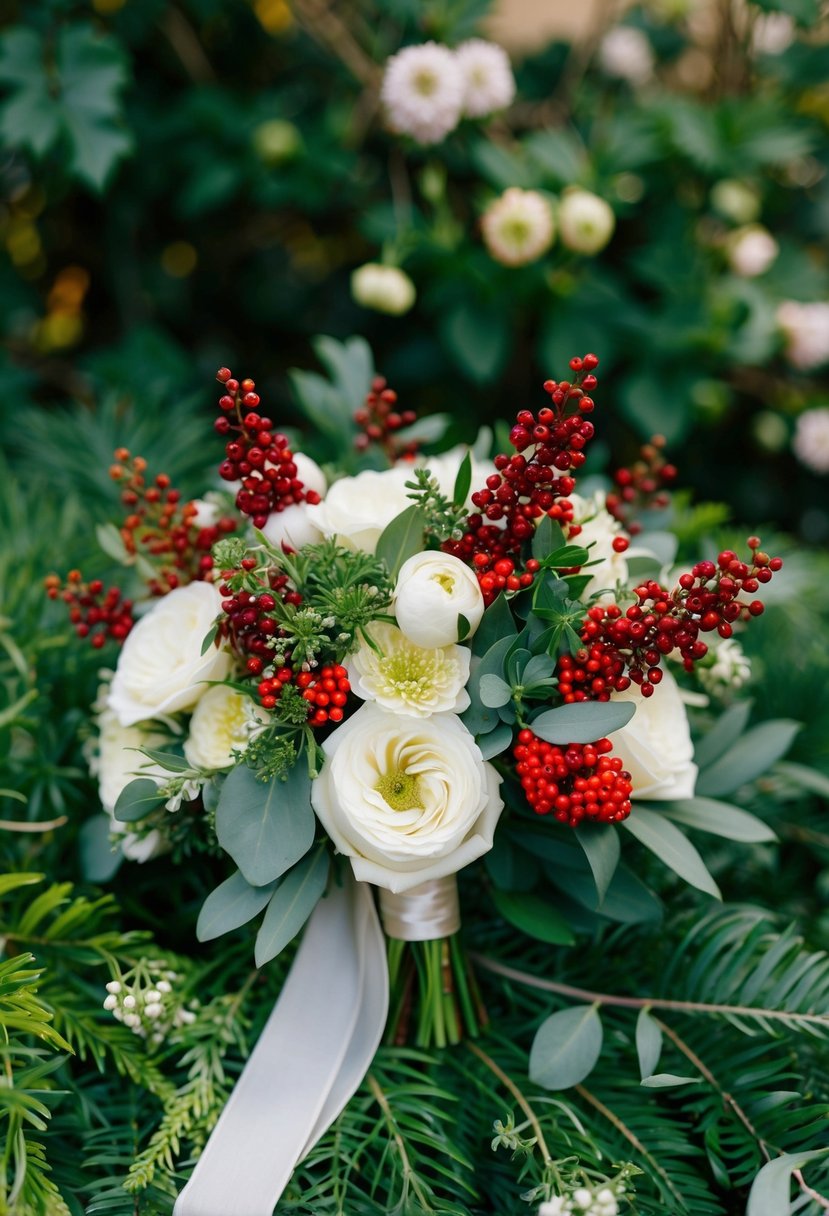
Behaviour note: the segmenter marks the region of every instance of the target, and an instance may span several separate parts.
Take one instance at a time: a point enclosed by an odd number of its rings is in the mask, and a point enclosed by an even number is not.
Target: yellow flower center
[[[375,786],[375,790],[379,792],[391,809],[398,811],[406,811],[414,808],[423,809],[423,804],[420,794],[417,775],[413,775],[402,769],[397,769],[381,776]]]
[[[455,586],[455,578],[450,574],[443,572],[437,573],[432,577],[448,595],[453,593]]]
[[[423,69],[413,77],[413,82],[416,92],[425,97],[431,96],[436,91],[438,82],[435,75],[431,70]]]

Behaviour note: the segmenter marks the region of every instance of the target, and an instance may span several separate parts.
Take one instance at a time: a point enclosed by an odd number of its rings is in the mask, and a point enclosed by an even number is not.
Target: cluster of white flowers
[[[391,315],[400,316],[409,311],[415,301],[416,295],[415,286],[410,277],[398,267],[376,263],[366,263],[355,270],[351,277],[351,291],[353,299],[363,307]]]
[[[795,432],[792,442],[793,450],[798,459],[807,467],[820,474],[829,473],[829,407],[820,407],[805,411],[797,419]]]
[[[594,1188],[583,1186],[577,1187],[570,1195],[556,1197],[541,1204],[538,1210],[538,1216],[617,1216],[619,1209],[619,1198],[624,1192],[621,1188],[602,1185]]]
[[[454,51],[433,41],[405,48],[387,60],[381,91],[381,98],[392,131],[412,137],[422,145],[438,144],[457,126],[462,117],[481,118],[508,106],[514,98],[515,84],[508,57],[501,46],[474,38],[462,44]]]
[[[751,677],[751,663],[737,640],[732,638],[722,640],[710,645],[708,654],[697,669],[699,680],[705,690],[713,697],[725,697],[743,687]]]
[[[626,81],[632,85],[641,85],[651,79],[654,73],[655,60],[652,45],[644,32],[632,26],[621,25],[613,28],[603,37],[598,50],[598,63],[605,75]]]
[[[758,224],[752,224],[739,229],[730,235],[727,244],[727,257],[732,270],[741,277],[751,278],[764,274],[777,258],[779,251],[778,243],[766,228]]]
[[[778,307],[776,316],[777,322],[785,337],[785,352],[788,359],[796,368],[806,371],[812,370],[829,361],[829,302],[816,302],[804,303],[793,301],[785,301]]]
[[[491,256],[502,264],[513,267],[525,265],[537,260],[550,248],[557,234],[553,200],[537,191],[510,187],[488,206],[481,219],[484,242]],[[574,187],[566,189],[557,204],[557,225],[562,244],[573,252],[592,257],[607,245],[615,228],[614,212],[606,200],[584,189]]]
[[[191,1008],[185,1008],[180,999],[174,992],[173,986],[178,977],[174,971],[164,970],[160,964],[141,964],[135,971],[106,984],[107,995],[102,1006],[135,1034],[154,1045],[160,1045],[172,1031],[194,1022],[197,1013]]]

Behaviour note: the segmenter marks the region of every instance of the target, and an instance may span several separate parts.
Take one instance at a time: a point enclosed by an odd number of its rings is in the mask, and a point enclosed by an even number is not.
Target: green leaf
[[[328,371],[337,388],[347,410],[348,420],[352,420],[354,411],[363,405],[374,375],[374,363],[371,350],[365,339],[359,336],[353,336],[342,343],[329,336],[322,335],[315,338],[312,344],[316,354]]]
[[[753,704],[751,699],[735,703],[724,712],[695,746],[694,759],[700,769],[706,768],[723,755],[737,740],[746,728]]]
[[[459,613],[457,620],[457,631],[458,641],[460,642],[467,638],[469,635],[471,627],[469,620],[464,615]]]
[[[315,819],[310,801],[310,778],[305,763],[294,765],[285,780],[276,778],[265,784],[243,763],[233,769],[223,784],[216,813],[217,838],[223,849],[233,858],[246,880],[254,886],[263,886],[279,877],[305,855],[314,841]]]
[[[263,909],[270,899],[276,887],[276,880],[261,887],[253,887],[238,870],[209,894],[199,913],[196,929],[196,937],[201,942],[207,942],[247,923]]]
[[[544,515],[536,528],[532,541],[532,556],[537,560],[542,561],[556,549],[563,548],[566,542],[563,529],[548,516]]]
[[[749,1194],[746,1216],[786,1216],[790,1211],[791,1174],[795,1170],[799,1170],[814,1161],[824,1159],[829,1153],[829,1148],[825,1147],[801,1153],[783,1154],[767,1163],[759,1172],[755,1178]]]
[[[0,874],[0,898],[12,891],[24,886],[31,885],[35,885],[43,881],[46,876],[42,873],[32,872],[13,872],[15,873]]]
[[[76,176],[98,193],[103,190],[121,159],[133,150],[133,139],[127,132],[114,127],[102,125],[99,121],[88,118],[84,113],[67,111],[64,115],[65,126],[71,144],[70,166]]]
[[[138,778],[128,783],[119,795],[114,808],[114,818],[121,822],[132,822],[140,820],[162,805],[166,798],[160,794],[157,782],[149,778]]]
[[[91,26],[84,24],[67,24],[58,34],[56,59],[63,103],[68,110],[101,120],[117,117],[120,91],[127,82],[129,74],[120,46],[113,38],[99,33]]]
[[[453,504],[459,507],[465,506],[471,488],[472,470],[471,452],[467,451],[459,467],[456,477],[453,490]]]
[[[509,703],[512,696],[512,688],[500,676],[493,674],[485,674],[480,678],[479,689],[480,699],[483,705],[489,708],[498,708]]]
[[[53,145],[61,133],[61,112],[58,103],[46,92],[34,86],[22,89],[6,101],[0,112],[0,134],[10,147],[26,147],[37,157],[42,157]]]
[[[636,1045],[640,1074],[643,1082],[652,1076],[661,1054],[663,1038],[661,1030],[647,1009],[643,1008],[639,1013],[636,1026]]]
[[[602,1024],[597,1008],[592,1005],[573,1007],[559,1011],[544,1021],[537,1032],[531,1048],[529,1066],[529,1074],[532,1081],[549,1089],[565,1089],[580,1083],[588,1076],[597,1062],[601,1052],[603,1037]]]
[[[78,843],[81,867],[84,878],[89,882],[97,884],[109,882],[117,871],[123,860],[123,856],[119,849],[114,849],[111,840],[112,825],[108,814],[96,814],[85,820],[80,830]]]
[[[492,891],[492,898],[499,913],[510,923],[529,936],[552,945],[572,945],[575,939],[571,929],[559,911],[545,900],[531,893],[497,890]]]
[[[818,21],[820,17],[820,7],[819,0],[753,0],[757,7],[765,12],[783,12],[788,14],[799,24],[805,27],[809,27]]]
[[[575,836],[584,851],[594,877],[600,906],[603,902],[618,865],[621,849],[618,831],[611,825],[582,824],[575,829]]]
[[[717,898],[721,898],[720,892],[696,848],[678,828],[659,814],[635,805],[630,817],[622,821],[623,826],[642,844],[651,851],[669,868],[694,887]]]
[[[529,723],[534,734],[552,744],[585,743],[596,741],[623,727],[633,716],[635,705],[631,702],[583,702],[563,705],[554,709],[544,711]]]
[[[218,623],[214,623],[206,635],[201,646],[200,655],[204,656],[214,643],[218,633]]]
[[[509,723],[499,722],[494,729],[476,739],[476,743],[484,760],[489,760],[497,757],[508,748],[512,740],[513,728]]]
[[[574,545],[564,545],[551,553],[541,562],[545,568],[556,569],[567,569],[583,565],[589,561],[589,551],[582,546]]]
[[[130,558],[118,529],[113,523],[97,524],[95,531],[96,539],[98,544],[105,554],[122,564],[127,564]]]
[[[694,798],[668,803],[661,812],[674,821],[727,839],[749,843],[769,842],[776,839],[775,833],[764,822],[753,815],[729,804],[705,798]]]
[[[191,766],[184,758],[176,754],[148,748],[135,749],[153,761],[166,770],[176,773],[192,772]]]
[[[392,579],[396,578],[402,565],[409,558],[422,551],[425,519],[422,509],[416,502],[391,520],[379,537],[376,548],[376,556],[385,562]]]
[[[678,1076],[673,1074],[664,1073],[648,1076],[640,1081],[641,1086],[649,1088],[662,1088],[693,1083],[699,1083],[703,1080],[700,1076],[694,1077]]]
[[[442,340],[461,371],[477,384],[489,383],[496,378],[503,368],[509,353],[510,341],[509,312],[499,306],[486,306],[481,304],[463,303],[443,317],[440,329]]]
[[[743,734],[731,749],[698,776],[696,793],[703,796],[717,796],[730,793],[764,773],[787,752],[796,734],[802,728],[800,723],[785,719],[775,719],[762,723]]]
[[[0,82],[10,85],[18,85],[30,88],[39,73],[43,77],[43,42],[40,34],[28,27],[18,26],[7,31],[0,39]]]
[[[787,761],[779,763],[775,766],[775,772],[799,786],[825,798],[829,798],[829,776],[819,770],[803,765]]]
[[[506,595],[501,593],[485,611],[471,646],[473,655],[480,657],[484,656],[496,642],[505,638],[514,638],[518,633]]]
[[[271,899],[256,939],[255,950],[255,962],[259,968],[278,955],[287,944],[295,937],[310,915],[325,890],[329,868],[329,858],[325,849],[320,849],[314,854],[306,858],[291,870],[277,888]]]

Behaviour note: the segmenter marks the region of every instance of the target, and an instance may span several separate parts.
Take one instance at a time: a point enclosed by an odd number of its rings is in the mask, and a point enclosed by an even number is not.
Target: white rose
[[[624,532],[621,524],[605,509],[605,493],[598,492],[589,499],[574,493],[569,496],[574,505],[574,521],[582,530],[572,539],[572,543],[588,549],[590,562],[599,561],[598,565],[589,565],[583,572],[592,576],[581,596],[586,600],[599,591],[609,591],[612,600],[612,590],[618,582],[626,584],[628,576],[628,565],[624,553],[617,553],[613,547],[613,541]]]
[[[207,681],[223,679],[229,672],[232,660],[229,653],[212,645],[201,655],[202,644],[221,608],[221,596],[213,585],[203,582],[194,582],[172,591],[156,602],[133,628],[123,645],[111,687],[108,702],[122,726],[192,707],[207,690]]]
[[[469,624],[468,636],[472,636],[477,629],[484,611],[484,601],[477,578],[470,568],[454,556],[436,551],[417,553],[405,562],[399,572],[393,600],[393,610],[401,631],[416,645],[428,648],[447,646],[459,640],[458,619],[461,614]]]
[[[560,203],[558,218],[561,240],[570,249],[585,255],[595,255],[607,245],[615,229],[615,216],[612,209],[605,200],[587,191],[575,188],[565,192]]]
[[[437,714],[420,720],[388,713],[375,704],[366,704],[322,744],[327,760],[312,786],[311,803],[338,851],[350,857],[355,877],[399,893],[429,880],[453,874],[491,849],[495,827],[504,805],[499,794],[500,777],[484,759],[471,734],[454,714]]]
[[[669,672],[664,671],[661,683],[656,686],[652,697],[644,698],[636,688],[612,695],[612,701],[628,701],[636,703],[636,712],[626,725],[612,734],[613,754],[621,758],[625,769],[630,772],[633,788],[631,797],[635,800],[673,800],[693,797],[698,768],[693,762],[693,746],[686,712],[677,683]]]
[[[412,477],[412,467],[397,466],[383,472],[365,471],[353,477],[342,478],[331,486],[323,502],[307,507],[307,514],[311,521],[326,537],[336,537],[339,543],[348,548],[373,553],[380,535],[387,524],[411,504],[405,484]]]
[[[353,692],[364,700],[373,701],[391,712],[421,717],[440,712],[461,713],[471,702],[465,687],[469,677],[470,651],[466,647],[455,645],[427,649],[414,644],[396,626],[376,621],[370,628],[371,639],[379,650],[364,641],[359,650],[348,659],[346,664]]]
[[[188,737],[184,745],[184,757],[192,767],[208,770],[227,768],[234,763],[233,751],[242,752],[252,738],[266,725],[267,713],[255,704],[252,698],[225,685],[214,685],[206,692],[197,705],[190,722]]]
[[[297,551],[307,545],[319,543],[323,538],[323,533],[309,514],[310,504],[304,502],[288,506],[282,511],[272,512],[261,530],[269,542],[277,548],[283,545]],[[315,461],[301,453],[293,453],[293,460],[297,468],[297,477],[307,490],[313,491],[321,496],[325,495],[327,484],[325,475]]]

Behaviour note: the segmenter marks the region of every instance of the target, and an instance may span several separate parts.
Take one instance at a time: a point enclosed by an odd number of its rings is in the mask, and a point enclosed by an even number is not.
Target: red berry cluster
[[[225,447],[226,458],[219,467],[220,476],[226,481],[242,481],[236,497],[236,505],[241,513],[251,518],[254,527],[263,528],[271,514],[303,501],[314,505],[321,500],[316,491],[306,489],[297,475],[297,469],[286,435],[273,432],[273,421],[257,412],[260,402],[253,379],[235,380],[228,368],[220,368],[216,379],[223,385],[224,391],[218,402],[221,412],[214,424],[215,431],[229,437]]]
[[[408,440],[401,443],[397,432],[417,421],[415,410],[397,410],[397,393],[388,387],[385,378],[377,376],[373,379],[370,392],[366,396],[364,406],[354,414],[354,421],[361,428],[361,432],[353,442],[358,451],[365,451],[372,443],[379,444],[391,461],[416,453],[419,445],[417,440]]]
[[[747,620],[764,612],[760,600],[745,601],[739,596],[754,593],[782,567],[782,559],[760,552],[760,538],[750,537],[747,543],[753,554],[751,567],[740,560],[730,549],[719,553],[717,562],[702,561],[681,577],[673,594],[652,579],[634,589],[638,600],[624,612],[617,604],[595,605],[589,609],[580,637],[589,646],[591,658],[596,658],[596,650],[603,656],[598,660],[609,672],[617,672],[620,662],[644,696],[649,697],[662,678],[661,658],[675,650],[679,652],[687,671],[706,655],[708,648],[698,634],[715,630],[725,639],[732,635],[734,622],[739,619]]]
[[[245,588],[234,590],[229,580],[236,575],[236,571],[225,571],[219,588],[224,616],[220,620],[220,632],[239,654],[248,655],[247,668],[251,675],[259,675],[273,658],[275,640],[285,636],[278,618],[273,612],[278,599],[286,604],[298,607],[302,602],[302,597],[291,585],[287,575],[270,570],[267,585],[262,584],[261,589],[252,590]],[[241,565],[246,574],[251,574],[257,564],[254,558],[244,558]]]
[[[115,462],[110,468],[110,478],[123,486],[121,499],[128,512],[119,531],[126,551],[131,556],[140,555],[150,560],[157,568],[157,575],[148,579],[148,588],[152,595],[160,596],[184,583],[210,577],[213,568],[212,547],[220,537],[234,531],[237,523],[228,516],[205,528],[196,523],[198,511],[193,502],[181,503],[181,492],[171,487],[169,476],[161,472],[148,486],[145,475],[147,464],[142,457],[132,457],[128,449],[120,448],[115,451]]]
[[[351,688],[346,669],[339,665],[326,665],[314,673],[301,671],[296,677],[295,683],[302,691],[302,696],[309,704],[309,722],[311,726],[318,727],[330,722],[338,723],[342,721],[347,698]]]
[[[630,815],[632,786],[630,774],[623,770],[621,758],[609,756],[613,746],[606,737],[593,743],[557,746],[540,739],[527,727],[520,731],[513,752],[516,762],[516,770],[529,803],[537,814],[551,814],[559,821],[575,828],[583,819],[606,823],[619,822]]]
[[[269,710],[275,707],[284,688],[294,681],[295,672],[289,667],[285,666],[275,671],[273,675],[260,681],[257,687],[261,705]],[[247,669],[249,673],[256,675],[261,674],[264,665],[259,658],[253,657],[247,661]]]
[[[631,678],[627,676],[624,661],[614,649],[602,644],[595,644],[589,648],[581,648],[574,654],[564,654],[559,658],[556,669],[559,693],[565,703],[593,700],[598,701],[608,701],[614,691],[620,693],[631,686]]]
[[[671,500],[666,488],[673,484],[677,476],[677,468],[666,460],[663,453],[666,441],[663,436],[656,435],[641,448],[640,457],[632,466],[619,469],[613,474],[617,489],[607,494],[606,508],[633,536],[642,531],[641,525],[633,517],[645,509],[664,509]]]
[[[490,602],[503,590],[514,592],[528,587],[532,584],[534,576],[540,568],[540,562],[531,558],[526,562],[524,571],[520,574],[516,573],[516,565],[512,558],[500,557],[493,561],[491,555],[479,552],[475,554],[472,560],[473,567],[479,575],[479,583],[486,603]]]
[[[536,522],[544,513],[565,524],[573,520],[572,504],[566,499],[576,485],[571,471],[582,466],[586,458],[584,448],[594,434],[593,424],[584,416],[594,409],[594,401],[588,394],[598,384],[593,372],[598,364],[597,356],[590,354],[570,361],[574,381],[545,381],[544,388],[551,398],[551,406],[540,409],[536,415],[529,410],[519,411],[509,439],[516,452],[511,456],[500,454],[493,460],[497,471],[488,478],[485,488],[472,494],[472,502],[482,513],[469,516],[466,533],[459,541],[448,540],[442,548],[474,566],[487,604],[497,595],[497,588],[486,588],[483,581],[502,559],[520,560],[521,550],[533,534]]]
[[[131,600],[121,598],[121,592],[116,586],[105,591],[102,580],[93,580],[85,584],[79,570],[73,570],[68,573],[66,584],[62,584],[59,576],[52,574],[45,579],[46,594],[52,600],[61,599],[69,606],[69,616],[79,638],[88,638],[92,646],[98,649],[109,639],[122,643],[129,633],[134,623]]]

